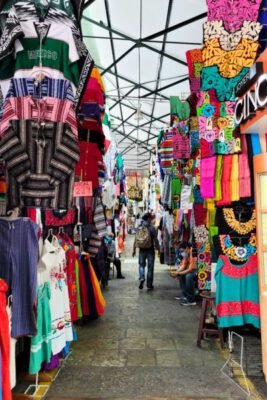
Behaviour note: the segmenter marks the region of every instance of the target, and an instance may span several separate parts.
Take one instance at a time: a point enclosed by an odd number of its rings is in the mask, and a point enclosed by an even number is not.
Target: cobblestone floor
[[[132,237],[129,238],[122,270],[127,279],[123,280],[112,279],[104,293],[107,303],[105,316],[78,329],[78,340],[73,346],[73,352],[48,393],[48,399],[53,400],[68,399],[157,400],[209,400],[244,400],[246,396],[219,372],[225,360],[214,338],[204,342],[202,349],[196,348],[196,337],[200,307],[183,308],[174,297],[178,292],[178,285],[168,274],[166,266],[156,264],[154,285],[155,291],[138,290],[138,274],[137,259],[130,258]]]

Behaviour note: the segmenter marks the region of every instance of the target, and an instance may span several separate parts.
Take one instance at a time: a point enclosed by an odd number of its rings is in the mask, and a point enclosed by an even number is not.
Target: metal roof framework
[[[170,118],[169,105],[169,97],[173,95],[184,97],[189,94],[188,72],[185,54],[186,50],[202,47],[202,25],[207,14],[205,0],[187,0],[184,4],[179,0],[88,0],[84,5],[84,10],[82,20],[82,29],[84,40],[96,63],[102,75],[106,89],[106,99],[109,107],[112,124],[112,130],[115,134],[118,145],[124,157],[126,168],[134,169],[141,169],[148,168],[151,155],[155,150],[156,140],[158,132],[161,128],[169,125]]]

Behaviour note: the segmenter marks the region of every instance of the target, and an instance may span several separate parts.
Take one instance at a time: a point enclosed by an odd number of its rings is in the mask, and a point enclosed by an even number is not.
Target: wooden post
[[[267,384],[267,153],[263,153],[258,155],[254,156],[254,176],[255,196],[257,227],[257,241],[258,259],[259,281],[260,312],[261,316],[261,334],[262,356],[263,373]]]

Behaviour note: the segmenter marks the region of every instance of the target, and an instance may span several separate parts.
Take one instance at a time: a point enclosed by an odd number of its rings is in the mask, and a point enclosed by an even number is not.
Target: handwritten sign
[[[90,197],[93,195],[92,186],[92,182],[90,181],[82,181],[80,182],[76,182],[74,183],[74,187],[73,196],[76,197]]]

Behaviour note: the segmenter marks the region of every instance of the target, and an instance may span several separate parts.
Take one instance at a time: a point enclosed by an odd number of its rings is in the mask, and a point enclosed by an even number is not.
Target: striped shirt
[[[69,125],[75,137],[78,136],[76,116],[74,110],[74,104],[68,100],[65,100],[48,97],[41,99],[35,100],[31,97],[11,97],[4,103],[3,115],[0,127],[0,138],[4,135],[9,126],[11,120],[36,120],[42,123],[43,121],[64,122]]]
[[[37,81],[33,78],[29,77],[27,78],[23,78],[11,79],[9,91],[8,92],[6,98],[13,97],[22,97],[31,96],[35,99],[46,97],[52,97],[64,100],[68,100],[74,103],[74,98],[72,89],[71,85],[69,81],[64,79],[53,79],[46,77],[40,82]]]
[[[8,186],[7,195],[7,203],[10,208],[21,206],[33,207],[62,208],[66,209],[71,206],[74,178],[74,169],[79,157],[79,149],[78,142],[68,124],[60,122],[47,122],[42,126],[35,121],[27,120],[13,120],[0,143],[0,154],[7,163],[7,182]]]

